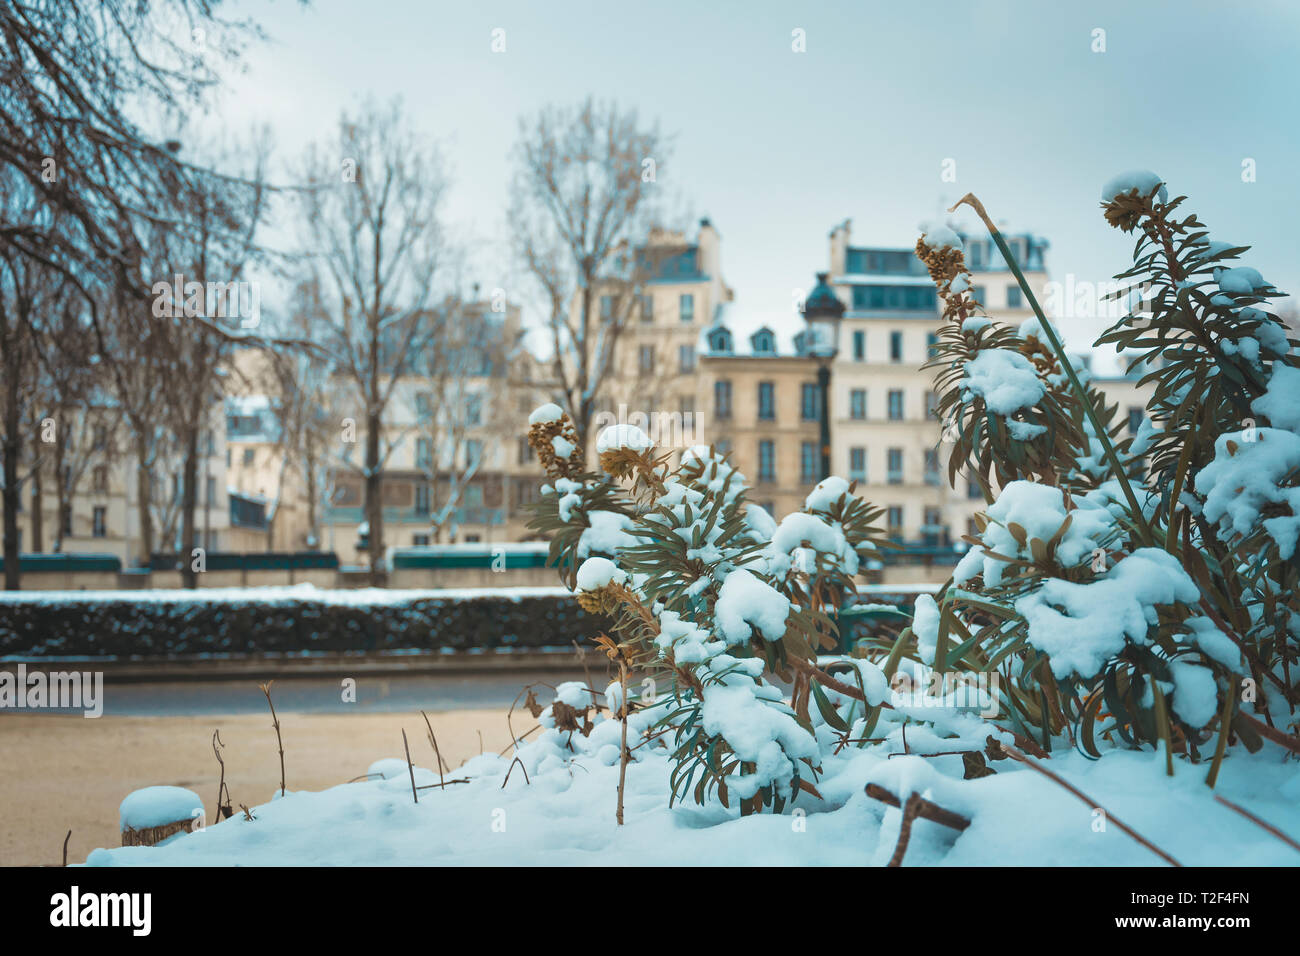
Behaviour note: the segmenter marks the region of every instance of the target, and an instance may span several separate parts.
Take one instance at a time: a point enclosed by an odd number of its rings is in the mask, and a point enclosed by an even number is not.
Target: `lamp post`
[[[802,313],[808,328],[809,353],[818,359],[818,381],[820,401],[820,469],[822,480],[831,475],[830,396],[831,365],[838,353],[839,328],[846,308],[828,283],[828,272],[818,272],[817,284],[805,300]]]

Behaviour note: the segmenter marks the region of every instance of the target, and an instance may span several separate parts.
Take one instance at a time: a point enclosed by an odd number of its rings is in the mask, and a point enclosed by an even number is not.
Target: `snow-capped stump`
[[[122,846],[154,846],[180,832],[190,832],[194,824],[204,819],[204,808],[201,799],[189,789],[173,786],[152,786],[134,791],[123,800],[119,809]]]

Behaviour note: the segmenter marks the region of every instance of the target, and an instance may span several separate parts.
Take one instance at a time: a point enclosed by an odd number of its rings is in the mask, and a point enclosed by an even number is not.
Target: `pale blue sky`
[[[1041,233],[1052,242],[1048,263],[1055,279],[1102,280],[1125,267],[1133,242],[1105,225],[1097,206],[1102,183],[1113,174],[1134,168],[1153,168],[1202,215],[1216,238],[1256,245],[1246,260],[1282,289],[1300,288],[1296,229],[1289,219],[1300,207],[1300,142],[1296,105],[1300,95],[1300,5],[1276,0],[1239,5],[1203,2],[839,2],[571,2],[453,3],[410,0],[318,0],[306,9],[289,0],[241,0],[236,8],[262,21],[273,40],[252,48],[215,121],[272,124],[280,158],[296,157],[306,141],[328,137],[339,111],[366,96],[402,95],[419,126],[445,146],[454,177],[446,212],[458,234],[476,240],[481,281],[488,286],[518,284],[504,255],[506,185],[517,117],[548,103],[573,103],[592,93],[636,108],[675,135],[675,157],[660,167],[660,180],[694,216],[708,215],[722,234],[724,273],[743,311],[767,316],[790,313],[792,291],[826,265],[828,230],[851,216],[855,243],[908,246],[940,207],[973,190],[1008,230]],[[1091,330],[1086,323],[1064,323],[1072,345],[1083,345]],[[807,52],[791,52],[791,30],[806,30]],[[505,29],[506,53],[491,53],[492,29]],[[1241,182],[1244,158],[1257,163],[1257,182]],[[941,182],[942,162],[956,160],[957,182]],[[1106,30],[1106,53],[1092,53],[1094,28]]]

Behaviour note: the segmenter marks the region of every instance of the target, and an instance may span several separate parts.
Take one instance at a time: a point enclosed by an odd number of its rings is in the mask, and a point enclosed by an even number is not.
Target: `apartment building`
[[[521,312],[515,303],[496,308],[491,301],[478,301],[467,306],[459,328],[465,333],[454,347],[463,354],[454,374],[447,374],[445,361],[436,371],[418,364],[395,384],[383,423],[384,462],[382,487],[385,547],[406,547],[450,543],[485,543],[529,540],[527,504],[538,496],[542,476],[525,441],[528,411],[547,398],[537,383],[536,360],[520,347]],[[321,549],[336,552],[344,565],[365,564],[368,527],[364,511],[364,476],[359,468],[364,428],[358,422],[356,443],[336,450],[339,463],[331,471],[323,492]]]
[[[698,390],[704,444],[711,444],[730,454],[732,463],[748,478],[749,498],[777,518],[802,507],[804,498],[821,478],[819,433],[821,414],[821,395],[817,380],[817,361],[807,353],[805,333],[774,329],[770,324],[744,323],[731,305],[723,306],[701,336]]]
[[[953,561],[953,544],[968,530],[970,518],[984,503],[977,489],[962,482],[955,490],[948,485],[947,464],[950,447],[944,443],[935,405],[932,371],[921,370],[938,338],[941,310],[937,292],[913,248],[855,245],[848,219],[830,231],[827,283],[844,306],[831,376],[832,467],[835,472],[858,482],[858,494],[884,509],[889,536],[904,546],[907,558],[886,577],[901,581],[913,576],[904,566],[919,563],[919,575],[933,577],[932,563]],[[996,321],[1018,324],[1032,315],[1011,272],[990,240],[963,235],[976,296]],[[1024,233],[1006,237],[1031,285],[1044,283],[1046,240]]]
[[[663,448],[681,449],[702,441],[706,414],[702,405],[700,375],[701,331],[711,326],[720,310],[734,298],[722,275],[720,234],[707,218],[700,221],[693,239],[683,232],[655,229],[638,252],[642,275],[624,327],[616,345],[610,373],[597,395],[593,425],[597,432],[602,425],[617,422],[645,423],[648,434]],[[613,290],[602,290],[598,300],[603,319],[625,306]]]
[[[153,537],[153,552],[174,552],[179,548],[181,529],[181,458],[172,448],[160,451],[151,475],[142,476],[125,423],[109,403],[46,419],[37,430],[39,465],[27,482],[18,517],[19,547],[22,553],[93,553],[114,555],[127,567],[147,565],[141,508],[142,481],[150,481],[149,508]],[[199,436],[198,483],[195,519],[197,544],[211,551],[225,547],[230,526],[225,484],[225,434],[221,416],[214,406],[211,423]]]

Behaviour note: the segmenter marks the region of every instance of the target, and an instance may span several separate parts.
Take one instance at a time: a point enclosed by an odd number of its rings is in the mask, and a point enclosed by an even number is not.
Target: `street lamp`
[[[808,352],[819,360],[818,381],[820,397],[820,422],[821,478],[825,479],[831,475],[831,448],[829,407],[831,366],[838,352],[839,327],[846,308],[828,283],[828,272],[818,272],[817,284],[805,300],[802,313],[808,328]]]

